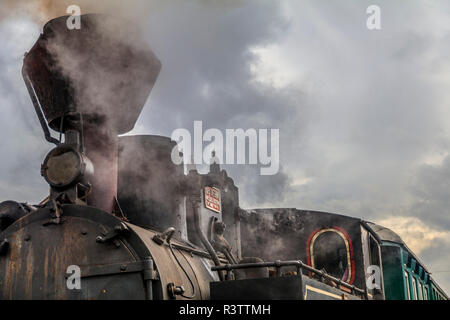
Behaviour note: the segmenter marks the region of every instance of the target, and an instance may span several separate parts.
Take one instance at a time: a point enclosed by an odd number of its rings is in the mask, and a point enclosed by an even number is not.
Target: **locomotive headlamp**
[[[41,168],[41,174],[52,187],[59,188],[67,187],[79,182],[84,182],[87,176],[93,174],[93,166],[88,158],[71,146],[62,144],[51,151],[47,155]]]

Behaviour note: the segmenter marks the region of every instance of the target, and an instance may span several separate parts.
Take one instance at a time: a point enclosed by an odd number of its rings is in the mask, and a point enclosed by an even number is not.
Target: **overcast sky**
[[[204,128],[232,129],[241,128],[276,128],[280,130],[280,173],[274,176],[260,176],[256,166],[224,166],[239,187],[241,207],[293,207],[336,212],[381,223],[399,233],[410,247],[422,258],[440,284],[450,292],[450,110],[450,1],[440,1],[336,1],[232,1],[230,6],[214,1],[161,1],[148,6],[148,1],[136,1],[136,6],[128,4],[128,15],[136,20],[146,32],[148,41],[163,65],[160,76],[132,134],[171,134],[175,128],[193,129],[193,120],[202,120]],[[23,55],[36,40],[43,26],[28,8],[11,8],[10,15],[0,9],[0,86],[1,104],[0,131],[1,135],[0,198],[36,203],[47,195],[47,186],[39,173],[40,163],[52,146],[45,142],[20,73]],[[381,30],[368,30],[366,9],[371,3],[381,7]],[[60,16],[66,11],[62,1],[57,11]],[[96,7],[96,11],[110,12],[111,8]]]

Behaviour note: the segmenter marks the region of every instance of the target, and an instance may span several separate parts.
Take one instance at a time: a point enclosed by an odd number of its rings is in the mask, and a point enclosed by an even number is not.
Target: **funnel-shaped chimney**
[[[64,133],[68,130],[79,129],[87,156],[92,160],[95,172],[91,183],[94,189],[88,199],[88,204],[112,212],[117,189],[117,136],[131,130],[134,126],[161,69],[160,62],[131,23],[96,14],[81,15],[81,29],[70,30],[66,24],[68,17],[62,17],[49,21],[44,27],[43,32],[33,47],[24,57],[23,75],[39,117],[48,138],[48,129],[40,112],[40,108],[50,128]],[[49,141],[56,141],[52,137]]]
[[[139,31],[126,21],[116,20],[104,15],[89,14],[81,16],[81,29],[69,30],[66,24],[68,17],[62,17],[49,21],[44,27],[43,32],[36,43],[24,58],[24,72],[30,79],[49,125],[53,129],[59,131],[61,127],[60,119],[69,113],[82,113],[86,121],[106,124],[115,131],[120,134],[130,131],[134,126],[160,71],[161,63],[139,35]]]

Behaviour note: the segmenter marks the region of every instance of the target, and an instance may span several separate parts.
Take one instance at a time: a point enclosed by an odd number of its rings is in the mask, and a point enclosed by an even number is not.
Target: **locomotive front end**
[[[213,264],[207,252],[189,245],[179,237],[166,234],[162,241],[154,241],[162,237],[159,229],[137,227],[139,212],[130,212],[128,219],[117,199],[119,136],[133,128],[161,69],[161,63],[132,24],[102,15],[90,14],[81,16],[82,29],[69,30],[66,25],[67,16],[48,21],[33,48],[25,55],[22,74],[47,141],[55,144],[42,163],[41,174],[49,184],[50,192],[47,198],[35,206],[9,201],[0,204],[0,299],[209,299],[209,282],[218,278],[210,269]],[[120,190],[133,190],[138,187],[130,181]],[[133,159],[128,159],[127,168],[133,167]],[[141,212],[141,216],[149,216],[153,212]],[[59,133],[59,137],[52,137],[52,131]],[[166,215],[177,215],[169,210]]]

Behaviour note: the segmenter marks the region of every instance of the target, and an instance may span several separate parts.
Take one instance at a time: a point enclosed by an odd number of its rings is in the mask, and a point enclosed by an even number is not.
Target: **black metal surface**
[[[347,268],[352,271],[352,275],[348,282],[360,288],[366,288],[366,271],[364,267],[361,236],[361,220],[357,218],[324,212],[282,208],[278,209],[257,209],[242,212],[240,224],[241,226],[242,248],[243,255],[250,256],[259,256],[267,261],[280,260],[301,260],[308,264],[311,263],[311,255],[308,256],[309,242],[315,232],[336,227],[348,236],[348,247],[344,246],[342,238],[336,235],[337,241],[329,243],[323,248],[316,247],[316,251],[322,252],[323,259],[327,261],[330,266],[338,265],[337,254],[339,248],[347,249],[351,261]],[[277,246],[272,246],[273,239],[277,239]],[[338,278],[344,278],[341,274]],[[320,265],[319,269],[324,268]],[[331,274],[330,270],[326,271]]]
[[[296,267],[297,274],[302,274],[303,269],[309,272],[311,272],[323,278],[334,282],[338,285],[345,287],[349,289],[353,292],[356,292],[360,294],[365,294],[364,290],[356,287],[345,282],[341,280],[327,274],[320,270],[311,267],[305,264],[301,261],[276,261],[272,262],[247,263],[243,263],[232,265],[228,264],[223,266],[215,266],[210,269],[214,271],[224,270],[229,271],[233,270],[246,269],[260,268],[275,267],[277,272],[277,276],[281,276],[281,267],[287,267],[292,266]]]
[[[29,213],[31,210],[27,210],[26,206],[17,202],[13,201],[5,201],[0,204],[0,231],[4,230],[13,223]]]
[[[176,228],[176,238],[186,238],[185,201],[180,189],[180,185],[184,177],[183,166],[174,164],[171,159],[172,150],[176,147],[176,143],[166,137],[145,135],[129,136],[120,137],[119,142],[118,179],[118,200],[123,211],[131,223],[150,228],[155,228],[162,231],[170,227]]]
[[[161,63],[139,35],[139,31],[134,29],[133,24],[102,15],[94,14],[81,15],[82,28],[78,30],[69,30],[66,25],[67,17],[59,17],[48,22],[43,28],[43,32],[33,47],[25,56],[23,72],[25,79],[31,83],[34,90],[38,99],[50,127],[57,131],[61,130],[60,120],[65,114],[82,112],[87,122],[98,121],[108,122],[118,133],[125,133],[132,129],[141,111],[161,69]],[[77,64],[77,69],[73,70],[68,67],[64,59],[70,59]],[[92,99],[94,94],[104,99]],[[66,118],[64,123],[70,123],[70,119]],[[92,82],[98,79],[98,83]]]
[[[302,300],[302,277],[291,276],[289,277],[269,278],[237,280],[232,281],[214,282],[210,283],[211,291],[211,299],[216,300],[288,300]]]
[[[140,272],[144,271],[146,266],[145,261],[134,261],[132,262],[117,263],[109,264],[93,265],[81,266],[81,278],[85,278],[97,276],[102,276],[118,274],[131,273]],[[156,273],[153,273],[150,278],[152,281],[158,279]]]
[[[61,142],[57,139],[52,137],[49,129],[47,123],[46,123],[42,112],[42,108],[39,101],[35,90],[31,81],[29,77],[25,72],[25,69],[22,69],[22,75],[27,88],[28,92],[30,96],[37,115],[42,128],[44,133],[45,138],[48,142],[53,143],[57,145]]]
[[[41,209],[21,219],[2,232],[0,236],[10,241],[8,253],[0,258],[0,299],[145,299],[145,293],[144,284],[141,273],[131,273],[92,277],[81,279],[81,290],[69,290],[66,284],[67,267],[75,264],[81,268],[97,265],[120,263],[131,263],[140,259],[125,238],[120,238],[118,247],[113,244],[101,244],[96,242],[96,237],[101,233],[106,233],[121,221],[116,218],[95,208],[81,206],[67,205],[63,207],[61,224],[45,224],[54,215],[50,208]]]
[[[7,239],[4,239],[0,240],[0,255],[3,255],[7,253],[9,246],[9,241]]]
[[[210,283],[211,289],[211,298],[219,300],[312,300],[360,300],[357,296],[345,292],[305,276],[284,276],[278,277],[255,279],[251,279],[217,282]]]

